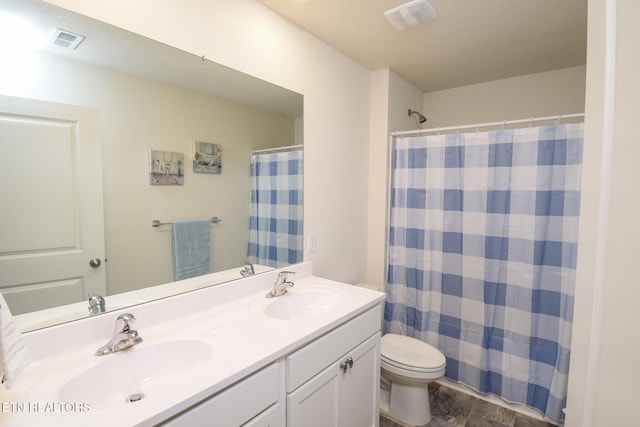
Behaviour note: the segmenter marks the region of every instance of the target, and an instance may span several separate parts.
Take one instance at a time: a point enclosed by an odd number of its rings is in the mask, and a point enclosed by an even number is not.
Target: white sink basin
[[[135,405],[137,401],[172,388],[198,374],[200,368],[211,358],[213,350],[207,342],[194,339],[183,339],[145,346],[144,342],[129,349],[95,358],[97,362],[85,369],[75,372],[73,377],[65,382],[55,376],[43,379],[36,387],[38,394],[45,393],[50,394],[53,400],[63,402],[88,402],[92,410],[114,409],[126,405]]]
[[[326,288],[294,288],[289,290],[287,294],[276,298],[265,307],[265,312],[268,316],[279,319],[289,320],[293,319],[314,317],[329,313],[336,309],[345,298],[345,294],[337,290]]]

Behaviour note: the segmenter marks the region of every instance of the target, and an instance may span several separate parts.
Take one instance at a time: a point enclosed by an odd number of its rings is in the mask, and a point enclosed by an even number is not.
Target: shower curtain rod
[[[585,114],[583,113],[578,113],[574,114],[571,114],[552,116],[513,120],[507,120],[499,122],[478,123],[469,125],[453,126],[438,128],[419,129],[408,131],[396,131],[391,133],[391,136],[402,136],[414,134],[420,135],[427,133],[455,131],[458,131],[466,129],[478,129],[482,127],[496,127],[517,124],[523,124],[527,123],[530,125],[535,122],[554,120],[558,121],[565,119],[584,118]]]
[[[264,149],[256,150],[251,151],[251,154],[275,153],[278,152],[294,151],[295,150],[300,149],[304,146],[302,144],[300,145],[286,146],[275,148]]]

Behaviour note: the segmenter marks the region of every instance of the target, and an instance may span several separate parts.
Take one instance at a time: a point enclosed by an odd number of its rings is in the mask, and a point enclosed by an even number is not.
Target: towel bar
[[[152,220],[152,224],[151,222],[152,227],[158,227],[164,225],[173,225],[173,222],[163,223],[158,220]],[[221,219],[218,217],[212,217],[211,219],[211,223],[216,223],[221,222]]]

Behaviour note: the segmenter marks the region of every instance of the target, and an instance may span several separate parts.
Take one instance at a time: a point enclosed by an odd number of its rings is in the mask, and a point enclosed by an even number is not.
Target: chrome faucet
[[[130,323],[135,321],[135,317],[131,314],[126,313],[119,316],[116,321],[116,329],[113,338],[106,344],[98,349],[95,354],[97,356],[101,356],[127,349],[143,341],[142,337],[139,336],[138,332],[130,328]]]
[[[246,277],[251,276],[255,274],[255,272],[253,264],[247,261],[246,260],[243,268],[240,272],[240,274],[244,277]]]
[[[279,273],[276,281],[273,288],[266,294],[266,298],[270,298],[277,297],[284,295],[287,293],[289,287],[293,287],[294,283],[287,280],[289,274],[295,274],[295,272],[289,271],[283,271]]]
[[[98,294],[90,293],[88,294],[89,298],[88,303],[89,304],[88,308],[88,312],[90,316],[106,312],[105,302],[104,298]]]

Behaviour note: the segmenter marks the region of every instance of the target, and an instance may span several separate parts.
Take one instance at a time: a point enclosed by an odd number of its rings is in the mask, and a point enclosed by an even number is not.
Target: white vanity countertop
[[[382,293],[312,276],[310,262],[286,268],[297,273],[289,278],[296,283],[288,295],[271,299],[265,298],[265,294],[271,289],[279,270],[145,304],[79,321],[25,334],[25,340],[34,360],[20,375],[12,390],[0,391],[3,406],[0,412],[0,426],[153,425],[183,410],[277,360],[355,316],[381,303],[385,299]],[[192,376],[173,378],[163,391],[162,385],[145,393],[145,398],[135,403],[124,403],[101,408],[99,404],[84,405],[82,401],[62,401],[57,391],[60,386],[96,364],[117,358],[131,352],[150,352],[144,349],[164,343],[171,347],[174,341],[189,339],[209,343],[213,351],[211,357]],[[281,299],[315,290],[342,296],[328,312],[281,319],[265,314],[267,306]],[[112,337],[116,316],[128,311],[138,319],[132,326],[144,338],[143,342],[128,350],[100,357],[94,356],[94,352]],[[294,301],[290,299],[277,303],[285,307],[275,315],[286,314],[286,302]],[[63,413],[50,413],[55,408]],[[68,404],[62,408],[58,403]]]

